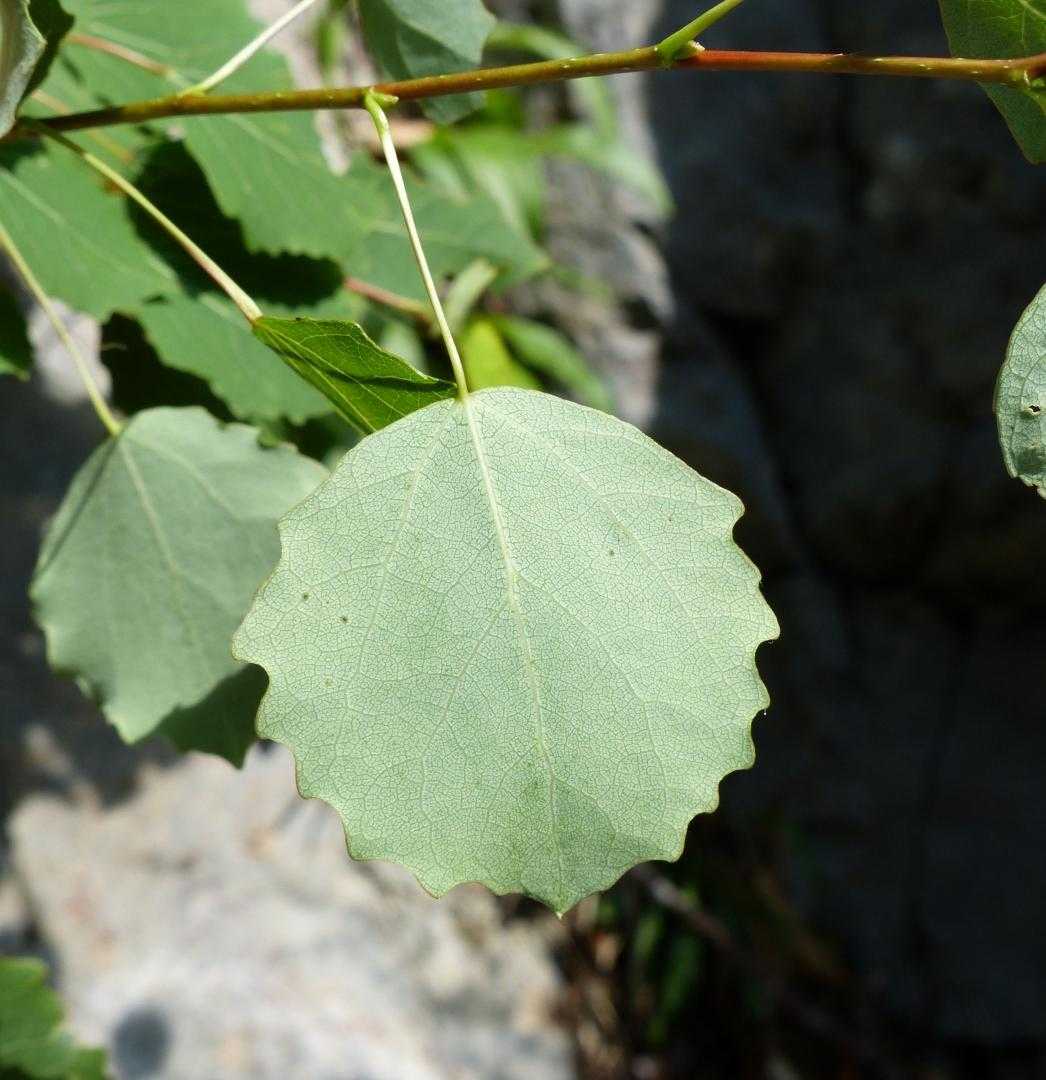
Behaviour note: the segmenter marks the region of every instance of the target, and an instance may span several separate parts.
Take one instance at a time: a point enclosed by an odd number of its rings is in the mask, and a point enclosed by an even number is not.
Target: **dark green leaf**
[[[1020,58],[1046,52],[1046,0],[939,0],[953,55],[974,58]],[[1022,89],[994,86],[985,88],[1005,118],[1026,156],[1034,163],[1046,163],[1046,89]]]
[[[30,0],[29,7],[31,19],[45,40],[45,47],[42,55],[36,64],[27,88],[27,93],[31,93],[45,78],[64,38],[73,25],[74,19],[65,12],[57,0]]]
[[[286,319],[263,317],[254,323],[254,334],[304,379],[320,390],[348,422],[364,433],[376,431],[430,404],[454,396],[455,386],[424,374],[374,343],[358,323],[300,318]]]

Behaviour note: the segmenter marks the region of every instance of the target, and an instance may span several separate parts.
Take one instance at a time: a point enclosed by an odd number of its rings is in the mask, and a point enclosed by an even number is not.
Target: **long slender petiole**
[[[222,66],[201,82],[183,91],[182,94],[206,93],[226,79],[245,64],[272,39],[316,2],[316,0],[301,0],[295,6],[267,27],[256,37]]]
[[[42,125],[37,128],[47,137],[59,143],[76,154],[88,165],[106,178],[137,204],[165,230],[215,282],[229,297],[248,321],[252,323],[263,314],[261,310],[251,297],[209,256],[134,185],[111,167],[72,141]]]
[[[396,192],[414,255],[443,340],[451,363],[460,396],[463,400],[468,397],[469,389],[464,367],[426,257],[406,189],[396,149],[384,107],[390,107],[396,103],[396,99],[389,96],[368,91],[364,97],[364,105],[374,121]]]
[[[670,64],[687,55],[690,51],[695,39],[741,4],[744,0],[720,0],[722,1],[664,40],[655,47],[665,64]]]
[[[89,399],[99,419],[111,436],[116,437],[121,432],[121,425],[108,406],[84,356],[62,320],[49,297],[4,226],[0,223],[0,247],[4,250],[36,301],[44,312],[73,360]]]

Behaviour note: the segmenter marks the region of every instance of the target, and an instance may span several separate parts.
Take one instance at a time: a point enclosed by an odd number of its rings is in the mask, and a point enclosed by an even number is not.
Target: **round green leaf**
[[[731,539],[742,505],[632,427],[599,412],[533,391],[499,388],[428,406],[365,440],[348,454],[331,479],[281,522],[282,558],[235,638],[234,653],[267,669],[271,684],[259,715],[259,733],[290,745],[297,757],[300,790],[340,811],[353,857],[391,859],[406,865],[437,896],[463,881],[481,881],[496,892],[523,891],[562,912],[642,860],[677,858],[691,817],[716,806],[722,777],[753,762],[750,721],[769,701],[754,664],[757,645],[777,635],[777,622],[758,590],[758,572]]]

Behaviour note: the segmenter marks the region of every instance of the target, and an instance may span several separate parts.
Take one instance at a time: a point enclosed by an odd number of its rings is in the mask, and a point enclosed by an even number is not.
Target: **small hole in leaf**
[[[304,601],[308,601],[311,595],[307,592],[303,592],[305,593],[302,593],[302,600]]]
[[[340,620],[343,624],[347,624],[349,620],[347,615],[341,615]]]
[[[1027,406],[1027,410],[1030,414],[1034,416],[1038,416],[1042,411],[1042,407],[1037,404],[1032,403]]]

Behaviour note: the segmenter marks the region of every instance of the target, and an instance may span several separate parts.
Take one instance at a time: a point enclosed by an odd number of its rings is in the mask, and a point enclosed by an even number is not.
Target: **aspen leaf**
[[[769,701],[755,666],[756,648],[777,634],[777,622],[758,589],[758,572],[731,538],[742,504],[632,427],[599,412],[534,391],[497,388],[434,404],[363,440],[313,495],[281,521],[282,558],[235,637],[234,652],[268,671],[270,685],[259,714],[259,733],[293,748],[301,794],[330,802],[342,816],[352,857],[400,861],[438,896],[462,881],[480,881],[498,893],[521,891],[562,912],[643,860],[678,858],[689,819],[716,806],[722,777],[753,762],[750,721]]]

